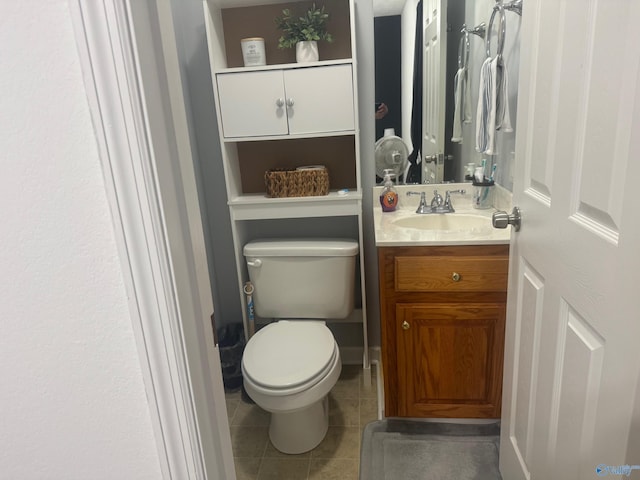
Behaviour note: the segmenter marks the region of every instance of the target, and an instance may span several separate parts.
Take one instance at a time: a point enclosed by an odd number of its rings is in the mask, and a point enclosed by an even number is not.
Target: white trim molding
[[[208,317],[213,310],[205,311],[212,299],[203,298],[202,276],[197,274],[193,255],[193,211],[188,211],[188,226],[175,221],[191,201],[181,196],[182,172],[167,172],[167,157],[181,155],[176,135],[175,117],[165,103],[170,95],[167,79],[172,74],[166,70],[159,35],[158,7],[150,0],[73,0],[71,6],[77,43],[106,185],[131,313],[163,478],[177,480],[215,478],[235,479],[224,397],[213,385],[222,385],[217,347],[213,344],[212,329]],[[146,15],[147,20],[140,25],[133,21]],[[159,79],[150,85],[147,79],[155,75]],[[173,191],[164,187],[173,181]]]

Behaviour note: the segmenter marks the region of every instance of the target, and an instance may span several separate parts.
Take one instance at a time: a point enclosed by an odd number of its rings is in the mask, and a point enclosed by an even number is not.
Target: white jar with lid
[[[266,65],[266,61],[264,39],[260,37],[243,38],[241,42],[244,64],[245,67],[250,66],[262,66]]]

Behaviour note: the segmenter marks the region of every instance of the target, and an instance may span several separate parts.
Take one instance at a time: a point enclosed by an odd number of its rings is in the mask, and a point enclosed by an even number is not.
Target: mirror
[[[496,0],[447,0],[422,0],[424,10],[429,13],[437,10],[438,3],[446,4],[446,34],[438,42],[442,50],[438,59],[430,58],[427,53],[424,62],[430,68],[423,68],[423,84],[419,90],[425,102],[434,100],[435,95],[443,99],[444,107],[439,115],[428,107],[426,111],[419,100],[414,103],[414,60],[418,0],[373,0],[374,18],[376,105],[383,102],[388,110],[385,115],[376,115],[376,142],[392,129],[395,135],[403,139],[410,153],[415,148],[411,133],[412,109],[423,119],[423,142],[415,141],[424,161],[425,156],[432,158],[432,154],[441,154],[432,162],[422,161],[419,167],[419,183],[465,182],[466,165],[472,163],[480,166],[484,160],[488,177],[491,172],[491,166],[495,165],[495,181],[508,189],[512,189],[512,171],[515,141],[520,34],[520,16],[512,10],[504,10],[504,37],[503,58],[506,69],[508,109],[513,130],[496,132],[494,153],[490,155],[476,152],[476,119],[481,67],[487,57],[485,39],[475,34],[468,34],[467,95],[467,122],[460,122],[460,135],[452,141],[455,109],[454,81],[459,68],[459,47],[464,35],[461,31],[465,24],[469,30],[481,24],[489,25]],[[502,19],[498,13],[494,20],[490,34],[490,49],[492,57],[497,55],[497,41]],[[445,88],[435,88],[435,83],[431,77],[441,64],[445,72],[442,77]],[[443,127],[443,145],[430,145],[431,140]],[[428,15],[424,15],[424,25],[428,25]]]

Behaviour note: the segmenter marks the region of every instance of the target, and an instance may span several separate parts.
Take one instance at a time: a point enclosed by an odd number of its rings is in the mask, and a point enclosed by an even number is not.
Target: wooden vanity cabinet
[[[378,251],[385,400],[385,415],[405,417],[500,418],[508,262],[508,245],[475,246],[379,247]]]

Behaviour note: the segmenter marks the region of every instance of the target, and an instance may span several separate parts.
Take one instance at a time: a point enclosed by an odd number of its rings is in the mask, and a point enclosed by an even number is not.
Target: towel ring
[[[487,57],[491,57],[491,35],[496,13],[500,12],[500,27],[498,31],[497,57],[501,59],[502,57],[504,46],[506,31],[505,13],[502,4],[498,4],[494,6],[487,30],[486,37],[486,51]]]
[[[503,4],[503,8],[506,10],[512,11],[520,16],[522,16],[522,0],[513,0],[513,1],[507,4]]]
[[[469,28],[464,23],[460,32],[464,35],[460,39],[458,50],[458,68],[468,68],[470,53],[470,38],[469,34],[473,34],[485,39],[486,26],[484,22],[483,22],[473,28]]]

